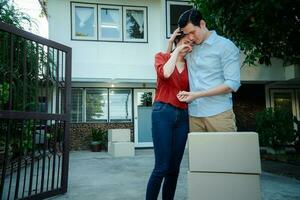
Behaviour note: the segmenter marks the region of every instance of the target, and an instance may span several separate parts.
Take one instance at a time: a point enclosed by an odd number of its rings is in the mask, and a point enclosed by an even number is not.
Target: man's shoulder
[[[235,42],[233,42],[229,39],[223,36],[218,35],[217,37],[217,39],[218,37],[217,42],[221,44],[225,47],[225,46],[234,47],[238,47],[233,43]]]

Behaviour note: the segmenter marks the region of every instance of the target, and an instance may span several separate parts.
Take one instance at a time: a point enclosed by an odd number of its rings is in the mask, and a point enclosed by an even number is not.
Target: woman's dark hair
[[[184,28],[188,23],[191,23],[196,26],[199,26],[201,20],[203,20],[202,14],[195,8],[191,8],[193,9],[190,9],[181,14],[181,15],[178,20],[178,25],[180,28]]]
[[[183,32],[183,31],[178,32],[181,33],[175,37],[174,42],[174,43],[176,47],[179,42],[185,35]]]

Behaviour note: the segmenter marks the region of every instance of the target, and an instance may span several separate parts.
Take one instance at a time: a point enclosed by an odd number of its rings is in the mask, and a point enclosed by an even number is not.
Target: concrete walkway
[[[153,149],[148,149],[144,150],[136,150],[136,156],[129,158],[112,158],[106,153],[95,153],[87,151],[70,152],[69,190],[67,194],[51,198],[53,200],[63,200],[67,199],[74,200],[141,200],[145,199],[145,194],[147,182],[154,163]],[[263,173],[261,177],[262,199],[265,200],[300,200],[300,181],[280,176],[267,173]],[[188,161],[187,154],[186,152],[181,167],[181,173],[179,177],[175,199],[178,200],[187,200],[187,179]]]

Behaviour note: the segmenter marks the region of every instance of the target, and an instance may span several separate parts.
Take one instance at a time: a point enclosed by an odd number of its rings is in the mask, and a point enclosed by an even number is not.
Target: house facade
[[[170,35],[177,26],[177,19],[182,12],[192,7],[188,1],[170,0],[80,0],[76,1],[66,0],[48,0],[47,8],[49,28],[49,39],[70,46],[72,50],[72,104],[71,149],[83,149],[88,148],[92,128],[106,129],[111,128],[130,128],[132,132],[132,139],[137,147],[152,147],[151,130],[151,107],[155,93],[156,74],[154,68],[154,57],[155,53],[166,50],[167,42]],[[254,117],[256,112],[270,106],[284,106],[289,108],[295,116],[300,117],[300,71],[299,66],[293,66],[283,67],[282,60],[272,59],[272,66],[242,66],[241,71],[241,78],[242,86],[233,97],[238,129],[242,131],[255,129]],[[245,59],[242,54],[241,62]]]

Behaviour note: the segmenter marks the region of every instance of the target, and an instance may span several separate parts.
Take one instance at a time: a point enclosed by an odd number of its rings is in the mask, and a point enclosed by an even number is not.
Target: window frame
[[[148,10],[146,6],[123,6],[123,41],[126,42],[134,42],[147,43],[148,41]],[[144,38],[142,39],[134,39],[126,38],[126,11],[128,10],[142,10],[144,13]]]
[[[97,25],[98,20],[97,17],[98,13],[97,6],[96,4],[83,3],[71,2],[71,40],[77,40],[92,41],[96,41],[98,40]],[[94,31],[94,35],[93,37],[81,36],[76,36],[75,23],[75,15],[76,7],[90,8],[94,8],[94,22],[93,27]]]
[[[70,2],[71,28],[71,40],[74,41],[91,41],[110,42],[133,43],[148,43],[148,6],[141,6],[127,5],[109,4],[93,3],[77,2],[72,1]],[[100,22],[101,24],[100,15],[101,9],[99,8],[107,8],[120,8],[120,19],[121,17],[120,26],[120,32],[121,36],[117,39],[113,38],[102,38],[100,34]],[[94,24],[94,31],[95,37],[77,36],[75,34],[75,7],[77,6],[82,7],[86,7],[95,8],[94,19],[95,17]],[[144,12],[144,38],[142,39],[126,39],[126,10],[128,9],[139,10],[143,10]]]
[[[270,89],[270,96],[271,104],[270,104],[272,108],[275,108],[274,105],[275,107],[274,98],[275,100],[274,95],[276,93],[286,93],[291,94],[292,107],[292,111],[293,115],[297,114],[296,111],[296,104],[295,99],[296,101],[295,94],[295,93],[293,89]]]
[[[113,41],[122,42],[123,40],[123,21],[122,10],[122,6],[114,5],[98,4],[98,19],[97,24],[98,36],[98,40],[101,41]],[[101,10],[102,8],[113,9],[118,9],[120,13],[119,18],[120,21],[118,25],[119,25],[120,31],[120,37],[118,38],[103,38],[101,35]]]
[[[170,14],[171,14],[170,9],[171,5],[185,5],[190,6],[194,7],[193,6],[189,1],[185,1],[167,0],[166,3],[166,37],[167,39],[170,38],[173,32],[171,32],[170,21],[170,17],[171,19]]]

